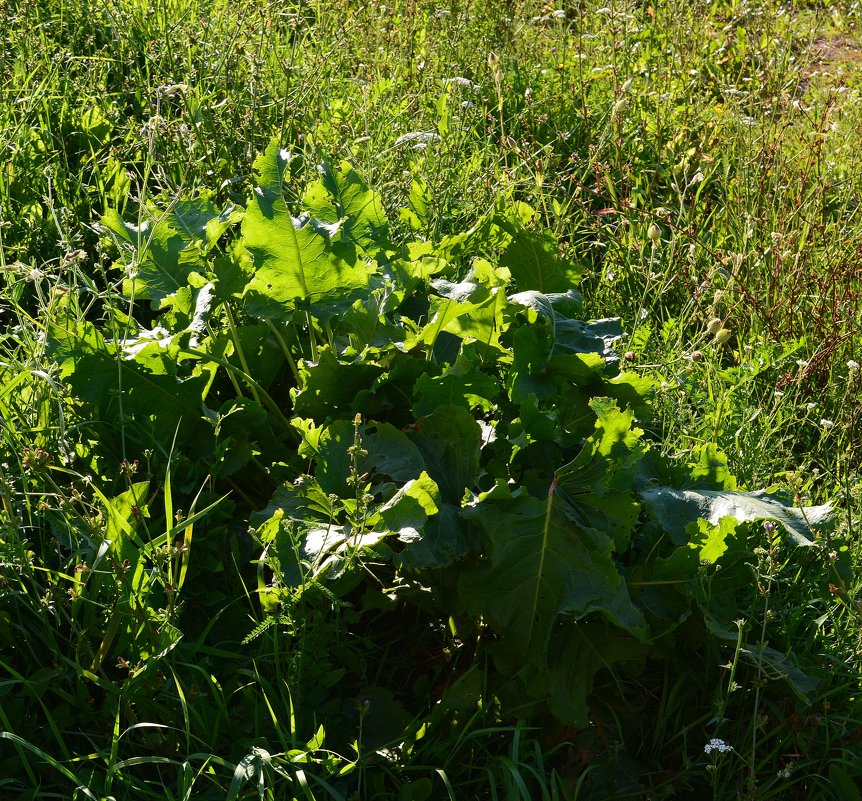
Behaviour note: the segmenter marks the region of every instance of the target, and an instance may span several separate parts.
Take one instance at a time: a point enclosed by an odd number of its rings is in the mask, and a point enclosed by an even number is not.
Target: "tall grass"
[[[859,560],[862,320],[859,19],[859,10],[773,2],[569,3],[394,0],[390,3],[124,0],[113,4],[18,1],[0,6],[0,282],[0,729],[0,793],[11,797],[298,798],[602,798],[638,797],[635,763],[650,765],[653,797],[671,797],[708,782],[718,798],[830,797],[840,787],[849,800],[860,769],[858,682],[860,637]],[[364,748],[361,708],[343,713],[353,728],[307,737],[290,693],[310,663],[336,683],[339,664],[357,660],[348,611],[331,610],[326,636],[299,654],[284,654],[283,623],[238,647],[259,621],[249,591],[256,570],[229,502],[170,472],[158,477],[169,501],[154,516],[173,532],[170,488],[208,508],[206,557],[180,595],[186,627],[161,589],[146,608],[122,563],[84,558],[106,525],[129,526],[140,514],[132,465],[105,465],[109,488],[76,471],[75,443],[63,415],[65,397],[45,348],[46,330],[57,321],[116,319],[126,313],[115,245],[96,225],[110,208],[130,219],[194,194],[243,205],[252,187],[252,160],[275,136],[301,156],[293,192],[323,156],[351,161],[399,216],[394,235],[411,231],[429,240],[470,227],[505,188],[532,205],[569,257],[582,265],[585,316],[620,316],[630,334],[620,355],[658,384],[648,436],[681,462],[697,461],[704,444],[717,441],[742,486],[781,488],[802,503],[834,501],[840,510],[837,532],[801,564],[768,547],[759,559],[761,592],[741,614],[750,621],[734,655],[716,651],[701,683],[666,685],[652,730],[635,729],[612,705],[596,712],[604,742],[553,727],[537,733],[496,715],[494,691],[471,678],[465,644],[450,632],[424,631],[427,652],[445,651],[454,677],[435,677],[481,700],[418,727],[405,720],[405,740]],[[778,702],[765,691],[768,675],[741,689],[714,665],[762,650],[767,620],[808,657],[819,681],[809,704]],[[689,732],[710,722],[686,720],[687,701],[712,693],[733,754],[692,760]],[[160,670],[104,660],[116,640],[142,633]],[[161,543],[151,588],[172,586],[187,568],[170,535]],[[289,626],[314,627],[321,610],[301,609]],[[216,620],[194,616],[217,597],[223,608]],[[758,761],[787,769],[756,783]],[[713,320],[730,335],[716,338]]]

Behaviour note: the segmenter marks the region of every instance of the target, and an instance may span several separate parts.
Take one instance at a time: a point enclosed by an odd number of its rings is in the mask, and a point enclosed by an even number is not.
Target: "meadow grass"
[[[16,1],[0,6],[0,144],[6,156],[0,175],[0,432],[0,674],[0,795],[12,798],[672,798],[707,789],[717,798],[860,798],[860,573],[862,322],[862,171],[862,38],[857,7],[745,2],[563,3],[396,0],[390,3],[125,0],[113,4]],[[760,592],[752,595],[735,648],[714,644],[702,676],[680,670],[671,653],[623,688],[607,676],[590,731],[574,731],[548,720],[525,722],[503,704],[468,646],[423,611],[401,625],[415,634],[412,654],[447,654],[436,674],[397,661],[398,630],[384,630],[384,610],[301,606],[284,621],[251,619],[253,585],[271,567],[248,551],[246,528],[211,484],[201,492],[197,510],[214,505],[183,613],[137,600],[123,565],[101,551],[100,587],[83,592],[82,559],[96,535],[139,508],[132,462],[102,466],[117,490],[98,497],[68,455],[67,418],[80,410],[58,382],[46,342],[48,328],[68,319],[126,325],[117,247],[97,223],[112,208],[131,221],[194,196],[245,206],[254,185],[252,164],[273,138],[302,157],[288,188],[297,204],[320,159],[347,160],[382,198],[397,237],[433,240],[470,228],[502,196],[526,202],[582,271],[583,319],[619,316],[628,334],[619,352],[627,368],[656,381],[646,435],[658,450],[685,466],[715,442],[742,489],[777,488],[800,504],[835,503],[837,529],[803,557],[765,541],[755,560]],[[347,703],[330,691],[364,648],[376,669],[456,691],[423,722],[405,720],[398,743],[379,741],[359,701],[350,731],[318,733],[294,709],[293,692],[318,697],[322,708]],[[170,551],[176,517],[171,492],[188,500],[199,476],[170,474],[170,457],[157,477],[164,509],[144,511],[170,534],[151,552],[153,562],[176,586],[188,568],[182,550]],[[110,649],[128,614],[170,660],[166,669],[135,671]],[[757,655],[767,648],[796,653],[815,684],[779,694]],[[636,727],[628,713],[639,705],[657,715],[651,727]],[[705,729],[734,747],[703,754]]]

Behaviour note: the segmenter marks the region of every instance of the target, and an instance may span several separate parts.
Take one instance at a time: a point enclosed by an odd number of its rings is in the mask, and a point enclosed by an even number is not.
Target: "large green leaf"
[[[592,612],[603,613],[618,625],[634,630],[643,623],[639,614],[630,603],[620,575],[612,558],[612,541],[610,537],[578,527],[562,512],[556,495],[552,492],[545,501],[526,496],[497,500],[492,496],[477,503],[470,511],[484,529],[486,560],[478,567],[465,570],[459,582],[459,591],[468,611],[483,617],[502,638],[495,657],[500,669],[511,675],[528,666],[541,669],[545,667],[551,634],[560,614],[580,618]]]
[[[455,284],[441,278],[430,282],[440,297],[431,297],[430,321],[419,338],[422,342],[433,343],[442,331],[450,333],[466,341],[475,341],[495,350],[502,350],[498,339],[505,327],[503,315],[507,300],[502,288],[466,280]]]
[[[522,292],[508,297],[510,303],[527,307],[534,310],[550,324],[549,356],[573,353],[599,353],[610,363],[619,360],[613,346],[624,335],[620,318],[608,318],[587,322],[571,317],[579,308],[581,297],[574,289],[564,293],[554,293],[546,294],[535,291]]]
[[[500,264],[509,269],[519,291],[534,290],[543,293],[567,293],[578,281],[583,269],[560,256],[559,246],[555,236],[549,231],[531,231],[518,220],[495,217],[495,224],[511,237],[511,241],[501,256]]]
[[[470,358],[461,351],[454,365],[445,369],[439,377],[426,374],[419,377],[415,385],[413,411],[417,418],[431,414],[438,407],[444,405],[457,405],[472,409],[480,408],[487,412],[494,408],[499,389],[497,379],[481,371],[476,360]]]
[[[132,353],[118,353],[114,344],[107,342],[91,323],[85,322],[72,327],[52,326],[49,330],[49,353],[61,365],[60,376],[76,396],[98,408],[102,421],[119,425],[134,422],[157,421],[150,427],[150,434],[162,443],[170,442],[179,425],[181,435],[199,430],[199,423],[203,415],[203,397],[209,378],[205,373],[184,378],[178,377],[176,356],[153,340]]]
[[[139,224],[126,223],[115,210],[108,210],[100,221],[115,237],[121,248],[125,260],[131,271],[122,285],[125,295],[154,300],[159,300],[185,286],[190,273],[205,266],[204,257],[228,227],[240,217],[241,213],[231,206],[220,212],[209,200],[176,201],[167,211],[159,213],[144,208]]]
[[[349,163],[343,162],[338,168],[334,168],[329,161],[325,160],[317,167],[321,179],[309,185],[303,198],[304,205],[313,216],[331,225],[339,225],[339,233],[342,241],[353,243],[363,252],[374,255],[385,245],[388,237],[388,224],[379,194],[371,190]]]
[[[393,497],[377,510],[387,530],[398,534],[404,542],[413,542],[421,537],[420,531],[425,524],[429,516],[436,514],[439,510],[440,500],[438,488],[431,478],[423,471],[416,479],[408,481]]]
[[[556,636],[548,679],[548,702],[555,715],[563,724],[585,729],[590,723],[588,702],[596,675],[603,670],[611,670],[617,665],[624,662],[641,662],[647,653],[647,646],[630,635],[606,623],[597,621],[572,623],[563,627]]]
[[[247,311],[254,316],[275,321],[287,321],[296,307],[306,308],[319,317],[326,319],[346,310],[367,287],[374,269],[362,261],[347,261],[335,252],[331,238],[337,231],[338,223],[329,225],[305,215],[296,218],[291,215],[283,195],[282,186],[290,155],[273,142],[254,164],[259,184],[250,198],[242,226],[242,242],[252,256],[255,273],[244,294]]]
[[[513,364],[507,378],[507,383],[511,400],[519,405],[532,394],[541,400],[564,394],[571,387],[588,387],[602,382],[608,361],[604,355],[604,341],[600,336],[583,338],[580,343],[581,352],[574,348],[559,350],[554,319],[540,317],[536,322],[518,327],[512,335]],[[583,409],[586,398],[577,404]]]
[[[417,430],[412,438],[423,457],[428,472],[437,485],[444,500],[452,504],[460,504],[466,490],[476,479],[482,436],[481,428],[466,408],[447,405],[440,407],[432,414],[419,420]]]
[[[685,529],[688,524],[702,518],[715,525],[724,517],[730,517],[742,522],[756,520],[774,520],[781,524],[795,544],[805,546],[812,545],[815,530],[830,526],[833,518],[831,503],[818,506],[798,507],[785,504],[782,500],[764,491],[745,493],[705,490],[679,490],[666,487],[651,487],[641,491],[640,496],[647,511],[671,536],[676,543],[685,540]]]
[[[308,476],[301,476],[292,483],[282,485],[276,489],[266,507],[251,514],[249,521],[252,526],[262,527],[274,518],[280,520],[284,518],[303,523],[332,521],[336,515],[333,509],[332,499],[320,486],[317,481]]]
[[[401,536],[402,541],[406,543],[405,547],[396,557],[396,563],[401,567],[412,569],[442,568],[451,565],[464,557],[469,551],[473,550],[473,543],[465,529],[465,524],[459,515],[458,508],[450,504],[441,504],[435,514],[429,517],[421,532],[421,536],[411,539]]]
[[[607,534],[614,540],[616,550],[620,552],[625,549],[639,516],[639,506],[629,488],[643,450],[639,440],[643,432],[633,426],[634,418],[632,411],[619,411],[615,401],[605,398],[594,398],[588,403],[597,416],[594,434],[588,438],[577,457],[557,470],[555,477],[556,489],[567,515],[580,526]]]
[[[408,481],[418,476],[424,469],[424,461],[418,449],[405,433],[388,423],[377,423],[371,422],[361,428],[363,447],[367,452],[362,464],[362,472],[373,472],[387,476],[396,481]]]
[[[360,474],[372,474],[382,475],[400,482],[415,479],[424,469],[424,461],[417,447],[404,433],[387,423],[379,424],[360,425],[358,431],[364,455],[357,457],[356,467]],[[354,462],[350,449],[354,443],[357,430],[352,420],[338,420],[319,432],[313,445],[316,463],[315,476],[322,489],[327,493],[343,498],[355,497],[356,490],[349,481]]]
[[[298,391],[294,391],[294,410],[297,415],[319,422],[341,415],[347,416],[354,412],[353,402],[360,390],[368,389],[384,371],[382,367],[373,364],[353,363],[341,363],[329,349],[321,347],[317,363],[301,363],[302,386]]]

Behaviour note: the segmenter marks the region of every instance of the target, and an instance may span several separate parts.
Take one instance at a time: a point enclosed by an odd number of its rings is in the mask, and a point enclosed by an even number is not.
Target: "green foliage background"
[[[0,453],[0,795],[107,798],[654,798],[712,791],[713,798],[859,798],[858,448],[859,328],[856,10],[727,3],[586,5],[393,3],[221,4],[134,1],[102,7],[17,3],[1,8],[4,170],[0,171]],[[732,750],[703,749],[715,737]]]

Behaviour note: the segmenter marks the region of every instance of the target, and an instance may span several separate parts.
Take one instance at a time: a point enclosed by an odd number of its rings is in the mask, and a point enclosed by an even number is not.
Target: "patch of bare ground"
[[[840,35],[834,35],[822,36],[816,39],[811,48],[811,62],[805,73],[806,82],[818,76],[844,77],[847,72],[862,71],[862,43],[848,36]]]

